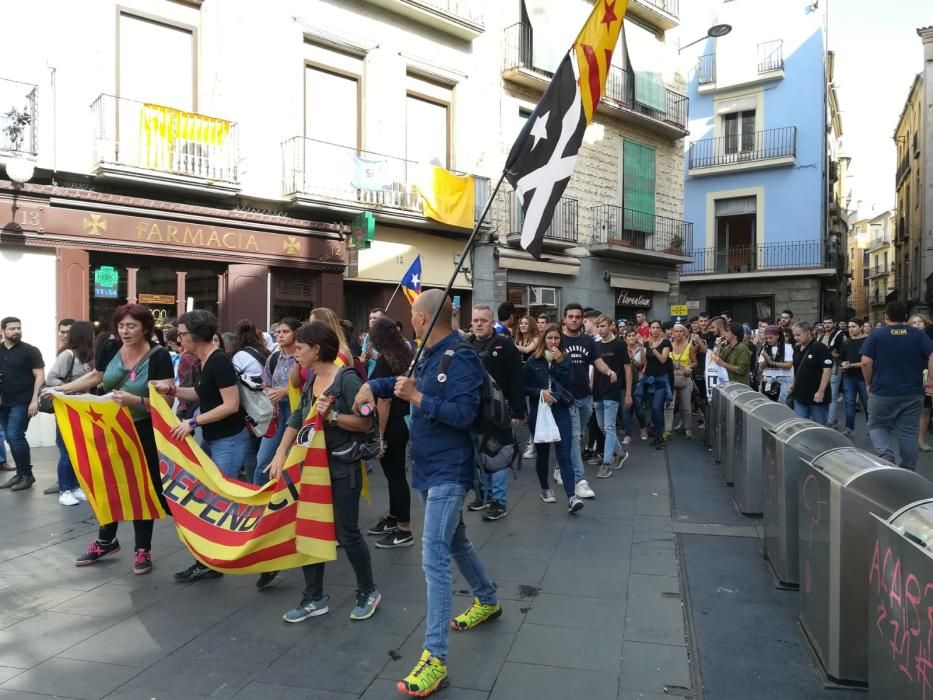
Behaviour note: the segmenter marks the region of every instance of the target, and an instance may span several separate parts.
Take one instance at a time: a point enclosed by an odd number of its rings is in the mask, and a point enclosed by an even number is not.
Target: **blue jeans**
[[[665,426],[664,417],[664,407],[666,402],[673,399],[668,399],[668,393],[670,392],[669,375],[654,376],[654,382],[653,393],[650,393],[652,422],[654,426],[655,434],[656,438],[660,439],[664,431]]]
[[[279,422],[275,435],[270,438],[262,438],[258,452],[256,468],[253,475],[253,484],[260,486],[264,484],[268,481],[268,476],[262,472],[269,464],[272,460],[278,448],[285,430],[287,426],[287,422],[291,412],[288,397],[279,402],[278,408],[279,412]]]
[[[233,436],[205,442],[208,453],[214,463],[225,477],[237,479],[250,450],[252,437],[248,430],[244,427],[239,433]]]
[[[8,441],[13,458],[16,464],[16,471],[18,476],[32,476],[32,470],[30,449],[25,436],[30,419],[28,412],[28,404],[0,405],[0,429]]]
[[[551,408],[561,439],[554,444],[557,464],[560,472],[564,490],[568,499],[575,494],[573,465],[571,460],[572,423],[570,413],[571,409],[561,404],[554,404]],[[536,443],[536,471],[541,489],[550,488],[548,479],[550,443]],[[535,403],[529,413],[529,426],[533,435],[537,421],[538,407]]]
[[[841,395],[840,387],[842,382],[843,372],[839,369],[834,368],[830,378],[831,401],[828,407],[828,412],[827,425],[831,425],[835,423],[837,419],[837,400]]]
[[[847,376],[844,376],[842,386],[845,399],[845,420],[846,428],[853,431],[855,427],[856,405],[856,400],[860,398],[862,406],[866,413],[866,420],[869,416],[868,409],[868,396],[866,386],[864,379]]]
[[[478,487],[477,494],[487,501],[491,500],[497,502],[503,506],[507,506],[507,496],[509,477],[512,470],[506,469],[490,474],[477,465],[477,475]]]
[[[610,400],[602,400],[595,403],[596,417],[600,429],[604,432],[605,440],[603,459],[603,463],[606,464],[613,462],[615,453],[621,448],[616,432],[616,421],[619,410],[619,402]]]
[[[571,456],[576,483],[586,478],[582,456],[582,430],[588,423],[593,410],[593,403],[591,395],[583,398],[576,398],[575,406],[570,409],[572,431]]]
[[[462,485],[454,483],[442,483],[422,492],[425,508],[422,542],[422,567],[426,577],[427,601],[424,648],[445,662],[448,654],[448,639],[452,600],[452,576],[450,562],[452,556],[475,596],[484,604],[495,604],[497,600],[496,590],[471,542],[467,537],[461,513],[467,489]]]
[[[923,395],[911,396],[890,397],[871,394],[869,398],[869,420],[868,425],[871,441],[878,456],[896,464],[893,440],[896,431],[901,461],[900,466],[915,471],[918,454],[919,420],[923,406]]]
[[[797,415],[803,418],[812,420],[821,425],[827,425],[828,419],[828,414],[829,406],[819,404],[805,405],[796,400],[794,406],[794,410]]]
[[[59,458],[57,468],[57,472],[59,488],[59,492],[70,491],[79,488],[74,469],[60,432],[56,424],[56,444],[59,450]]]

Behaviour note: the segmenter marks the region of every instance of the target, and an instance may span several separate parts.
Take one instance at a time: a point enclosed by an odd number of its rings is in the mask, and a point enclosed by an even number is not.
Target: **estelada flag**
[[[87,497],[88,502],[101,525],[128,520],[162,519],[166,514],[159,501],[147,467],[141,443],[129,411],[108,398],[89,395],[70,396],[55,394],[53,402],[57,423],[80,485]]]
[[[179,537],[195,558],[203,564],[221,572],[243,574],[292,568],[336,559],[336,542],[330,477],[322,421],[313,406],[309,418],[315,427],[307,446],[294,445],[289,451],[281,479],[260,487],[226,478],[190,436],[180,443],[171,436],[171,429],[180,422],[161,395],[150,388],[153,423],[159,456],[163,493],[175,522]]]
[[[519,199],[524,215],[521,234],[521,246],[536,258],[540,258],[544,235],[551,224],[555,209],[573,173],[586,126],[591,122],[604,90],[613,52],[618,40],[628,0],[598,0],[576,40],[558,67],[550,84],[513,145],[505,164],[505,175]]]
[[[421,279],[422,273],[421,258],[419,254],[412,263],[400,282],[403,293],[412,305],[415,299],[421,294]]]

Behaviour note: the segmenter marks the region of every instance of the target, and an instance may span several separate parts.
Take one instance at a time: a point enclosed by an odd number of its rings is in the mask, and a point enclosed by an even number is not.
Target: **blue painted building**
[[[681,288],[692,310],[732,311],[735,319],[750,322],[774,319],[786,307],[805,320],[837,311],[839,297],[844,299],[844,279],[840,277],[838,247],[829,225],[829,194],[837,169],[833,162],[841,128],[830,87],[831,57],[826,48],[825,12],[818,4],[789,0],[732,0],[721,5],[714,22],[731,25],[731,32],[721,38],[709,38],[683,51],[682,58],[694,67],[688,74],[688,94],[691,106],[685,170],[685,219],[694,222],[693,262],[682,269]]]

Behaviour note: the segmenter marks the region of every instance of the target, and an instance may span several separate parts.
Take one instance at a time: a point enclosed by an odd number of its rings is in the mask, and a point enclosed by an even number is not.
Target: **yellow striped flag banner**
[[[159,501],[148,471],[142,446],[128,409],[120,406],[105,396],[54,394],[53,404],[58,426],[79,482],[97,519],[102,525],[127,520],[164,518],[166,514]]]

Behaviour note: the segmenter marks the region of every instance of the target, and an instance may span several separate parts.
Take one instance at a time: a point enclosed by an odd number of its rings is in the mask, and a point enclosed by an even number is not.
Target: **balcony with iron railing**
[[[669,138],[678,139],[688,134],[689,98],[665,87],[652,107],[637,101],[635,95],[635,75],[630,69],[612,65],[609,70],[599,112],[648,129]],[[549,71],[534,65],[531,27],[523,23],[517,23],[505,29],[503,79],[541,92],[545,89],[553,76]]]
[[[349,214],[370,210],[387,218],[415,224],[427,224],[422,197],[419,192],[419,186],[433,186],[434,165],[409,160],[304,137],[296,136],[282,142],[283,194],[294,202],[315,208],[337,209],[342,205]],[[490,194],[489,178],[474,176],[474,218],[478,219]],[[439,223],[431,221],[432,227],[437,228]]]
[[[572,198],[562,197],[555,208],[550,224],[544,235],[543,244],[544,249],[561,250],[578,246],[578,201]],[[506,200],[508,215],[508,225],[507,242],[512,245],[520,245],[521,232],[524,221],[524,215],[519,200],[514,191],[509,191],[506,195]]]
[[[238,128],[236,123],[224,119],[153,104],[102,94],[92,104],[95,174],[103,177],[141,181],[157,181],[161,185],[203,189],[227,195],[238,193]]]
[[[691,264],[684,265],[681,272],[682,277],[708,275],[734,276],[740,274],[759,274],[763,272],[789,274],[801,271],[818,272],[823,275],[836,274],[841,261],[838,247],[829,241],[793,241],[748,245],[739,245],[720,248],[704,248],[687,251],[692,260]]]
[[[761,131],[730,135],[696,141],[690,145],[688,157],[689,175],[694,176],[709,175],[729,171],[791,166],[795,164],[796,156],[797,127],[783,127]]]
[[[592,255],[642,261],[650,259],[660,262],[684,263],[690,261],[689,251],[693,243],[693,223],[642,212],[616,205],[605,204],[594,207],[590,210],[592,215],[592,238],[589,250]]]
[[[757,60],[757,68],[756,72],[724,87],[732,88],[742,84],[749,84],[769,81],[782,78],[784,65],[783,52],[783,40],[779,39],[757,44],[756,52]],[[700,93],[707,93],[716,91],[717,74],[715,53],[699,56],[696,73]]]
[[[0,78],[0,155],[34,156],[38,153],[37,132],[37,97],[38,89],[35,84]]]
[[[758,73],[763,74],[778,71],[783,71],[784,64],[783,55],[783,40],[779,39],[760,43],[757,45],[758,63]]]
[[[485,19],[477,7],[478,3],[473,0],[365,0],[370,3],[392,11],[417,22],[423,24],[468,41],[474,39],[485,31]]]
[[[662,31],[666,31],[679,25],[679,0],[630,0],[627,9],[627,13]]]
[[[896,186],[899,186],[905,176],[910,172],[911,166],[911,160],[908,153],[905,152],[900,161],[896,173]]]
[[[890,245],[893,241],[891,234],[887,232],[870,237],[866,250],[870,251]]]
[[[884,265],[886,264],[881,264],[868,269],[868,275],[869,279],[885,276],[894,272],[894,265],[892,264]]]

